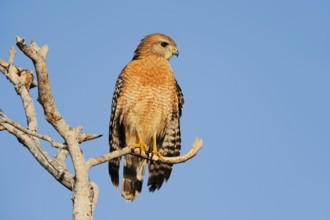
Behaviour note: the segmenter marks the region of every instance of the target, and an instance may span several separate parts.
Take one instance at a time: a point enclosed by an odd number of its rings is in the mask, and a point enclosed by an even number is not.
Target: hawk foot
[[[131,145],[131,149],[133,149],[135,153],[145,154],[147,154],[148,150],[148,146],[146,144],[142,139],[140,134],[138,134],[138,143],[132,146]],[[137,152],[136,149],[139,149],[139,151]]]
[[[153,155],[155,155],[160,159],[164,158],[163,157],[163,155],[156,149],[157,150],[153,150],[152,153],[152,157],[151,157],[152,159]]]
[[[152,157],[154,155],[158,156],[159,159],[162,159],[163,158],[162,154],[158,151],[157,147],[156,134],[153,136],[153,144]]]

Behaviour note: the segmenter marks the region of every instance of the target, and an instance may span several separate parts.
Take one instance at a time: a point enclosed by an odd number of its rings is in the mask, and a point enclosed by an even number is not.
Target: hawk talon
[[[136,153],[135,149],[139,148],[140,149],[140,153],[142,156],[144,152],[145,155],[147,151],[148,153],[148,147],[142,139],[139,133],[138,136],[139,142],[131,147],[132,151],[133,149],[135,153]]]
[[[154,134],[153,139],[153,149],[152,153],[151,157],[152,155],[151,159],[153,156],[154,155],[158,156],[159,159],[162,159],[163,157],[159,151],[158,152],[157,145],[157,141],[156,134]]]
[[[155,154],[158,158],[156,159],[159,160],[163,158],[163,155],[157,150],[155,150],[157,151],[153,150],[151,156],[151,160]]]

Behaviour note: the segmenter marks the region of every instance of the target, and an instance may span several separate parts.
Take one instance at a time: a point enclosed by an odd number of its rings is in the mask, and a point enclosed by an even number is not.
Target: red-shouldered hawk
[[[112,101],[112,109],[110,122],[109,135],[110,152],[120,149],[126,146],[130,146],[134,148],[139,148],[144,151],[168,157],[179,155],[181,146],[180,119],[184,100],[182,92],[176,80],[169,61],[173,55],[179,55],[175,42],[169,37],[163,34],[149,34],[142,40],[135,51],[132,61],[125,66],[117,80]],[[125,155],[122,187],[122,196],[128,201],[132,201],[141,193],[145,167],[148,160],[131,155]],[[172,165],[153,161],[148,162],[149,173],[148,182],[149,191],[153,192],[161,187],[164,181],[168,181],[172,170]],[[120,157],[109,161],[109,172],[112,182],[115,187],[119,187],[119,171]]]

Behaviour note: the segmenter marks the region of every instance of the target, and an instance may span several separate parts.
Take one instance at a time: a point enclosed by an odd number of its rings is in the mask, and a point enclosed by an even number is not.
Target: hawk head
[[[168,60],[174,55],[179,56],[179,52],[173,39],[166,35],[158,33],[154,33],[156,34],[151,34],[146,36],[143,38],[135,51],[134,58],[132,59],[139,59],[146,56],[159,56],[164,58]]]

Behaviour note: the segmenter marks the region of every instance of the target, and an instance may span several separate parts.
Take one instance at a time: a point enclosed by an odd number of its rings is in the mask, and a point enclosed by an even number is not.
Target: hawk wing
[[[117,79],[112,101],[112,106],[110,122],[109,131],[109,138],[110,152],[123,148],[127,145],[125,134],[125,129],[127,129],[127,124],[125,128],[125,125],[122,120],[123,116],[123,109],[117,105],[122,94],[123,89],[124,85],[124,77],[126,69],[125,67],[124,69]],[[129,201],[133,201],[141,192],[146,161],[133,155],[125,155],[122,186],[122,195],[125,199]],[[108,164],[108,168],[109,174],[111,178],[112,183],[117,189],[119,186],[119,173],[120,163],[121,157],[110,160]]]
[[[124,129],[123,125],[120,120],[121,111],[117,109],[117,105],[123,86],[123,71],[119,76],[116,83],[114,92],[113,94],[112,105],[110,121],[109,130],[109,138],[110,152],[120,149],[125,146],[125,136]],[[109,174],[111,178],[112,184],[116,187],[120,186],[119,185],[119,168],[121,157],[118,157],[113,159],[109,161],[108,166]]]
[[[166,133],[164,137],[160,137],[157,141],[158,145],[158,150],[163,156],[168,157],[180,156],[181,144],[180,119],[182,114],[182,110],[184,103],[184,97],[181,89],[178,83],[176,83],[177,91],[178,104],[178,108],[172,112],[172,117],[170,122],[166,129]],[[171,174],[173,164],[167,164],[159,162],[151,161],[148,166],[149,168],[149,174],[148,183],[149,191],[153,192],[161,187],[164,181],[168,181]]]

